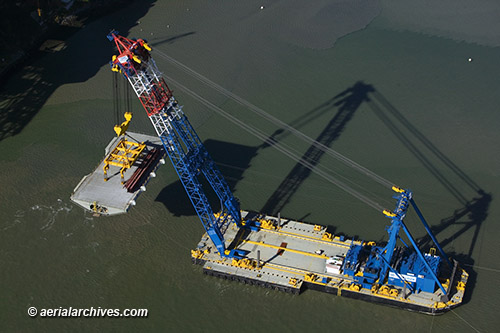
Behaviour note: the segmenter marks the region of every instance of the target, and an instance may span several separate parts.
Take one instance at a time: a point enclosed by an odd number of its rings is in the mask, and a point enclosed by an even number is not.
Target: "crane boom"
[[[241,219],[239,202],[232,193],[228,185],[192,126],[168,87],[149,52],[151,48],[144,39],[131,39],[118,35],[118,31],[111,31],[106,38],[115,42],[119,54],[113,56],[110,64],[113,71],[122,73],[129,82],[141,102],[177,173],[186,191],[191,202],[205,229],[221,256],[238,257],[238,252],[234,250],[227,250],[223,234],[229,223],[233,222],[241,227]],[[201,173],[205,178],[221,201],[221,211],[215,215],[198,177]]]

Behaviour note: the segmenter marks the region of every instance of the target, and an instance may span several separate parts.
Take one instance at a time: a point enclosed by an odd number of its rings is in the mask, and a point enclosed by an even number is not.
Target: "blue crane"
[[[225,180],[168,87],[150,54],[151,48],[144,39],[129,39],[119,35],[117,31],[111,31],[107,37],[116,44],[118,55],[114,55],[110,64],[113,71],[122,73],[134,89],[158,135],[183,185],[194,208],[211,240],[222,257],[242,258],[245,253],[237,249],[228,249],[225,243],[224,231],[232,222],[239,228],[243,228],[239,202],[234,196]],[[393,187],[398,194],[394,198],[398,200],[394,211],[383,210],[383,213],[391,219],[391,224],[387,229],[390,238],[384,247],[372,243],[357,245],[353,244],[346,255],[343,265],[343,273],[361,284],[363,288],[369,288],[386,283],[406,287],[413,291],[423,290],[433,292],[436,284],[441,290],[444,298],[448,294],[438,278],[442,257],[451,268],[452,264],[437,241],[413,199],[411,191]],[[425,228],[442,256],[431,253],[423,254],[403,221],[410,204],[412,205]],[[220,199],[221,207],[219,213],[214,214],[199,178],[202,174]],[[413,250],[399,237],[402,228],[414,249]],[[397,247],[398,239],[406,246],[406,250]]]

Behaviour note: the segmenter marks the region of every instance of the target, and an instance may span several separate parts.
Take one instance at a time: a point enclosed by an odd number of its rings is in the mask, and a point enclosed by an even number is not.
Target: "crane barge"
[[[151,54],[152,49],[145,39],[129,39],[112,30],[106,37],[115,44],[118,54],[113,56],[110,64],[112,71],[122,73],[141,102],[206,232],[197,246],[191,253],[193,262],[202,265],[205,274],[293,293],[298,293],[307,288],[347,297],[360,299],[430,314],[444,313],[462,303],[468,278],[467,272],[458,266],[458,262],[449,258],[439,244],[414,200],[412,191],[393,186],[396,209],[381,211],[392,221],[387,228],[389,239],[384,245],[347,238],[329,233],[326,227],[284,218],[240,210],[240,205],[163,78]],[[410,206],[414,209],[435,246],[426,253],[422,252],[403,221]],[[215,211],[208,201],[206,193],[200,181],[199,177],[204,177],[220,200],[220,207]]]

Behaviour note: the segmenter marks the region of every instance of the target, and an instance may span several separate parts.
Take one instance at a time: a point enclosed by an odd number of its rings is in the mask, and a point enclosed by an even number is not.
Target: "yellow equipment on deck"
[[[126,120],[119,125],[114,125],[114,130],[119,137],[123,136],[110,154],[105,158],[103,167],[104,175],[104,181],[108,181],[107,174],[110,165],[120,167],[120,173],[123,184],[124,182],[124,173],[127,169],[131,168],[146,147],[145,143],[139,143],[126,140],[124,136],[132,118],[132,113],[127,111],[124,115]]]

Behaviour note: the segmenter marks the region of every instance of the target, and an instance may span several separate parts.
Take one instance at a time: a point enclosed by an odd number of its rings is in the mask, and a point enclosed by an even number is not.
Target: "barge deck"
[[[204,274],[292,293],[299,294],[302,290],[309,289],[330,293],[340,296],[365,300],[429,314],[437,314],[445,312],[459,305],[462,301],[468,275],[463,269],[456,269],[448,279],[443,279],[442,283],[447,288],[447,283],[451,283],[448,301],[443,302],[443,292],[438,288],[434,293],[424,292],[412,293],[409,289],[385,284],[374,285],[371,289],[365,289],[350,277],[342,273],[342,262],[352,245],[362,245],[367,243],[329,234],[325,227],[297,221],[242,211],[242,218],[245,223],[244,228],[239,228],[233,223],[227,227],[224,235],[228,249],[236,249],[246,254],[243,259],[225,258],[219,255],[206,233],[202,238],[196,249],[192,251],[192,258],[194,263],[202,265]]]

